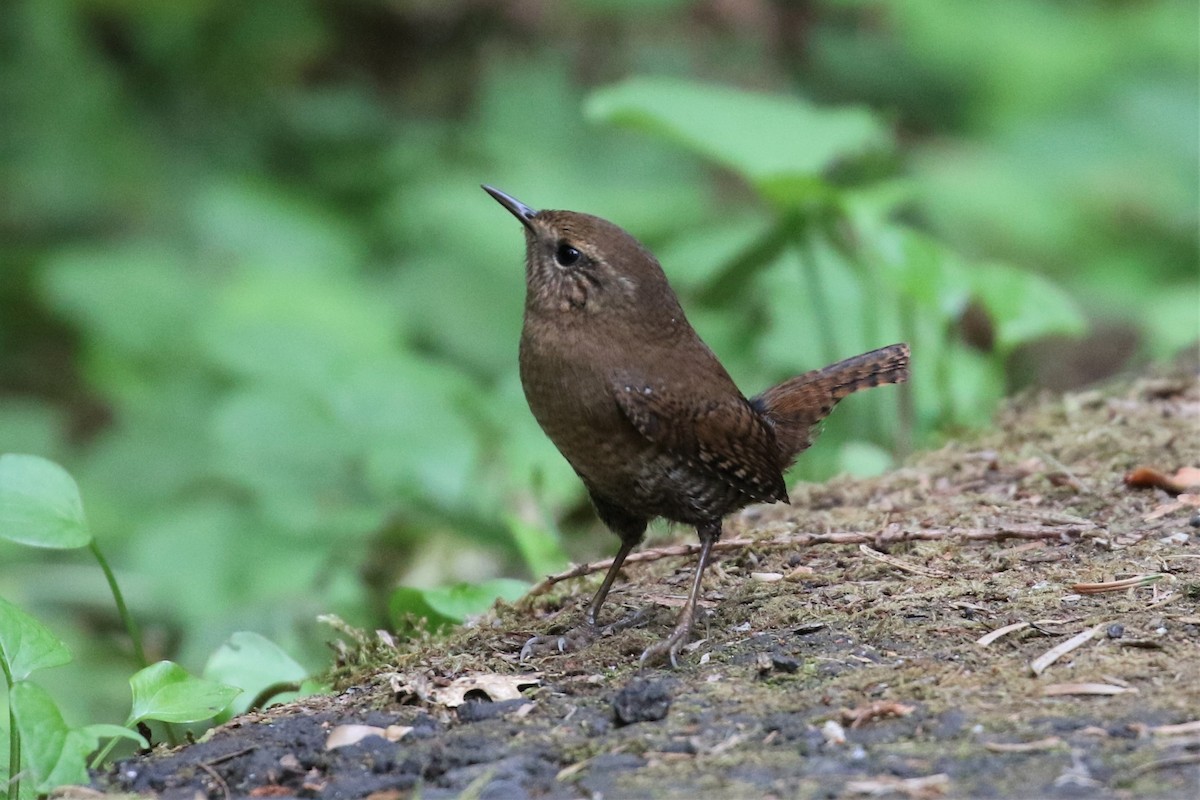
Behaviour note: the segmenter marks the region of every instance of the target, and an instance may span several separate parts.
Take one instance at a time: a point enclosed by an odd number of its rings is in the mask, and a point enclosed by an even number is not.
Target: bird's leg
[[[623,539],[620,547],[600,586],[589,605],[585,614],[585,623],[589,626],[595,626],[599,612],[626,558],[640,540],[640,537],[636,539]]]
[[[644,665],[667,655],[672,667],[678,667],[678,653],[690,634],[701,588],[702,578],[711,554],[713,544],[719,540],[722,531],[721,520],[698,524],[697,529],[701,544],[698,562],[689,595],[679,614],[675,628],[665,639],[647,648],[641,655],[639,663]]]
[[[589,604],[584,616],[584,624],[557,636],[535,636],[526,641],[521,650],[519,658],[522,662],[534,655],[555,652],[561,653],[579,649],[588,645],[597,637],[619,631],[637,624],[644,618],[644,613],[638,613],[599,629],[596,623],[598,615],[626,557],[641,540],[639,536],[635,538],[622,538],[622,543],[598,590]]]

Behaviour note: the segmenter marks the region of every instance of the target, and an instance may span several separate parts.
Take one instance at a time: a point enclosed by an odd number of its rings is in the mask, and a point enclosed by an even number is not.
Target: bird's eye
[[[560,266],[569,267],[577,263],[581,257],[581,253],[575,248],[564,242],[558,245],[555,254],[555,260]]]

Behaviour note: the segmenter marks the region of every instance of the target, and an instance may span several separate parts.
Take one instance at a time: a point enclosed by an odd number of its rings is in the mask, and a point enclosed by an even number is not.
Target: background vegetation
[[[317,615],[331,612],[366,628],[401,626],[408,611],[451,621],[480,599],[456,581],[510,596],[535,574],[607,549],[574,478],[529,417],[515,373],[522,294],[520,227],[477,187],[493,183],[534,206],[592,211],[628,228],[659,254],[696,326],[750,393],[784,376],[899,339],[913,342],[916,379],[908,396],[860,397],[840,408],[795,478],[884,469],[896,454],[985,419],[1004,392],[1031,381],[1059,384],[1096,378],[1138,359],[1171,357],[1199,335],[1197,273],[1200,156],[1199,11],[1191,0],[877,2],[837,0],[546,0],[256,0],[9,0],[0,16],[0,452],[34,453],[63,463],[79,481],[89,518],[147,634],[150,660],[168,656],[198,671],[234,630],[261,632],[314,670],[327,661]],[[39,679],[80,719],[124,718],[130,657],[101,573],[69,553],[32,551],[0,540],[0,595],[43,620],[71,645],[76,661]]]

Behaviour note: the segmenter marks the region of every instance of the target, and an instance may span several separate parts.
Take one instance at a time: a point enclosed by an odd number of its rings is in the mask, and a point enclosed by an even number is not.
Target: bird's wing
[[[786,486],[777,459],[777,446],[772,429],[739,393],[713,399],[693,396],[682,389],[627,373],[617,373],[609,385],[620,409],[643,436],[693,468],[711,475],[756,501],[764,502],[787,501]]]

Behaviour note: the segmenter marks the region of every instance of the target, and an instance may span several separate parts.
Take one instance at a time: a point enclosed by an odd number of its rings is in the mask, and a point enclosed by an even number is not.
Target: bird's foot
[[[646,648],[639,658],[639,666],[647,666],[665,657],[667,658],[672,668],[678,668],[678,654],[688,641],[691,631],[692,625],[690,617],[685,621],[680,621],[668,636],[662,640]]]
[[[534,636],[525,642],[519,654],[519,661],[523,663],[531,657],[565,653],[580,650],[588,646],[597,639],[643,624],[649,615],[643,608],[615,622],[602,626],[586,622],[559,635]]]

